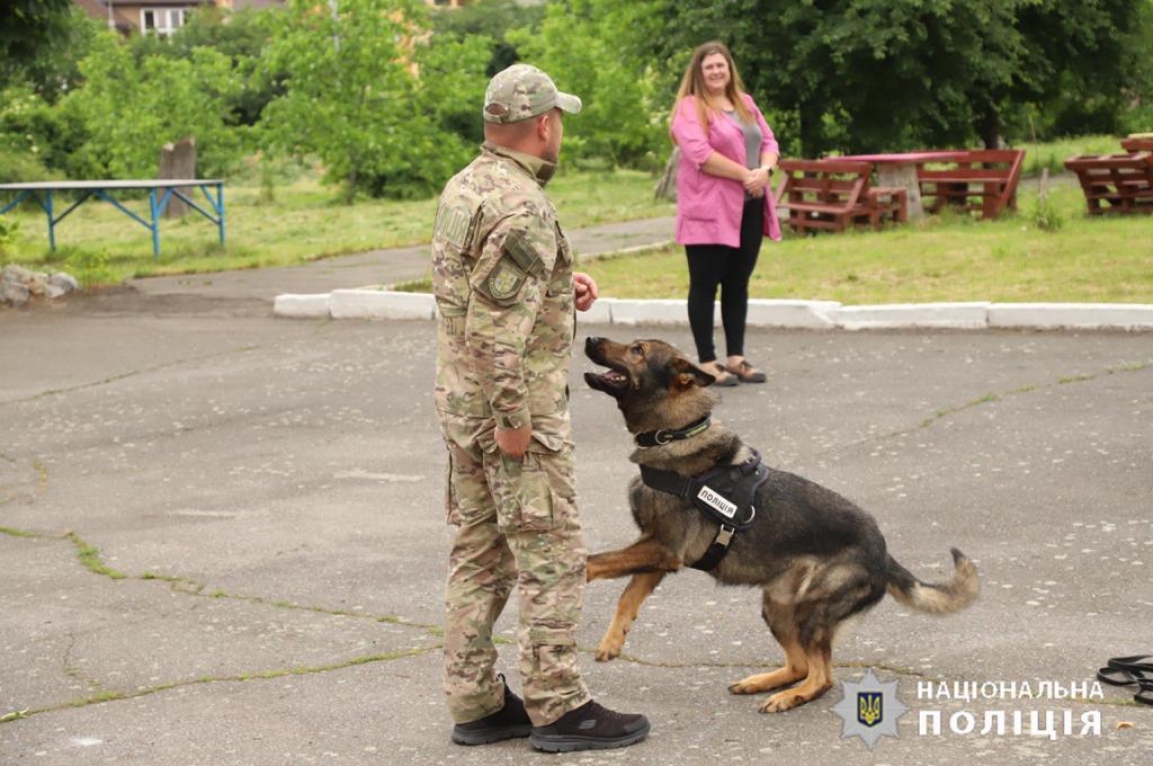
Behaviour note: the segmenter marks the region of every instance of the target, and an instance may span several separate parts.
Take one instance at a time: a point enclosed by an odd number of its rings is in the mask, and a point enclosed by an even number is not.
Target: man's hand
[[[517,429],[503,429],[496,426],[495,433],[495,438],[498,448],[505,454],[517,460],[522,459],[531,441],[532,435],[532,428],[530,424]]]
[[[587,274],[580,272],[574,272],[573,277],[575,302],[577,310],[584,312],[589,310],[599,296],[598,288],[594,279]]]

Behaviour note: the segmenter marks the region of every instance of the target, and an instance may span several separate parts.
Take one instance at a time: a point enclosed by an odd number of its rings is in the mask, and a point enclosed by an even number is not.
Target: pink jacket
[[[745,197],[744,187],[740,182],[707,174],[700,169],[713,150],[746,167],[747,149],[742,131],[733,121],[709,111],[709,129],[707,134],[702,130],[696,110],[695,97],[687,96],[677,107],[670,130],[681,152],[677,175],[676,240],[681,245],[715,244],[739,247],[741,218]],[[744,99],[759,124],[763,137],[760,151],[779,152],[778,143],[752,98],[745,93]],[[780,225],[770,187],[764,197],[766,208],[764,233],[774,240],[781,240]]]

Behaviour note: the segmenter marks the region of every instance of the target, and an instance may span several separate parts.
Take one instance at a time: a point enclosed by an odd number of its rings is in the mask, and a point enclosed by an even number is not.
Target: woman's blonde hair
[[[671,119],[675,114],[683,99],[689,96],[695,96],[697,114],[703,130],[708,134],[708,109],[716,112],[720,111],[709,96],[702,69],[704,59],[715,54],[723,55],[729,68],[730,79],[725,88],[725,95],[733,105],[741,121],[746,122],[752,121],[753,117],[743,97],[745,90],[730,51],[724,43],[715,40],[704,43],[696,48],[686,69],[676,96]]]

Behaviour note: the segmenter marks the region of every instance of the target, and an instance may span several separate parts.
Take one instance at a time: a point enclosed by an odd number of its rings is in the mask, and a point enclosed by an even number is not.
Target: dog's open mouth
[[[629,377],[625,374],[614,369],[610,369],[601,374],[593,373],[585,373],[584,379],[591,388],[616,396],[628,389],[630,384]]]

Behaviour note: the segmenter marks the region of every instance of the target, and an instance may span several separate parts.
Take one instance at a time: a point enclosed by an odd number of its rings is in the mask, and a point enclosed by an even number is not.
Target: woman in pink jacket
[[[680,152],[677,180],[676,240],[686,248],[690,277],[688,313],[701,367],[715,375],[720,386],[765,382],[766,376],[744,358],[744,340],[748,303],[748,285],[757,260],[763,235],[779,241],[780,228],[769,184],[771,174],[779,159],[778,143],[752,98],[745,93],[731,55],[725,44],[713,40],[696,48],[683,78],[672,115],[670,133]],[[714,304],[718,285],[721,289],[721,312],[728,356],[723,366],[718,362],[713,341]]]

